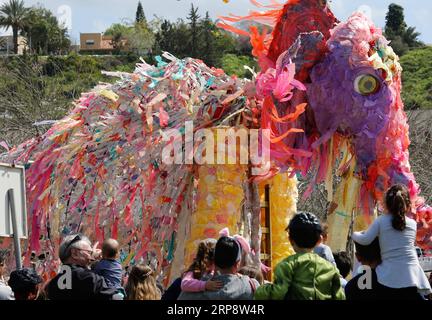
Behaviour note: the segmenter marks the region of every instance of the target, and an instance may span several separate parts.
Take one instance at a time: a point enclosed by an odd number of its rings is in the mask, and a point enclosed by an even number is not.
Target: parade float
[[[429,249],[432,244],[432,209],[424,203],[409,164],[409,130],[401,96],[401,67],[395,54],[380,30],[364,15],[355,12],[346,22],[338,22],[324,0],[297,0],[266,5],[251,1],[261,9],[246,16],[225,16],[219,24],[221,28],[250,38],[260,69],[252,80],[239,79],[191,58],[179,60],[166,52],[154,67],[141,60],[133,74],[121,74],[121,79],[113,85],[100,86],[82,96],[71,112],[42,135],[21,144],[0,157],[1,162],[25,165],[29,235],[24,252],[24,264],[30,264],[35,256],[45,255],[37,267],[47,281],[58,268],[57,251],[62,238],[71,233],[81,232],[100,242],[107,237],[118,238],[122,246],[121,261],[124,266],[143,261],[156,267],[167,284],[189,264],[199,240],[218,237],[220,229],[228,227],[231,234],[241,234],[251,242],[253,261],[271,267],[292,252],[285,229],[291,216],[295,214],[298,197],[297,178],[312,175],[311,184],[303,196],[307,198],[318,184],[325,183],[328,195],[329,245],[335,250],[345,250],[352,221],[355,229],[364,229],[381,209],[384,192],[395,182],[408,185],[413,205],[412,215],[418,223],[417,245]],[[230,146],[229,136],[238,135],[241,130],[256,130],[260,146],[257,154],[270,153],[270,162],[252,163],[253,155],[247,150],[248,160],[219,163],[205,161],[221,155],[203,146],[212,139],[215,146]],[[236,29],[236,22],[253,21],[249,30]],[[238,147],[231,156],[240,158],[241,142],[233,141]],[[205,128],[205,137],[193,134]]]

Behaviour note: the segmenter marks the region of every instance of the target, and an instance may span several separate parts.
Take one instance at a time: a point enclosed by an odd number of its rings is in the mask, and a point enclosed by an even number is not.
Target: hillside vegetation
[[[403,76],[402,74],[403,83],[402,96],[405,103],[405,109],[432,109],[432,48],[430,45],[429,47],[421,48],[410,51],[400,58],[403,69]]]

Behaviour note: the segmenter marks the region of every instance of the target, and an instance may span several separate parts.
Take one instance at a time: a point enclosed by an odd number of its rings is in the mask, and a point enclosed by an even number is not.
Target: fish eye
[[[380,81],[374,76],[370,74],[362,74],[364,75],[359,75],[355,80],[354,84],[354,88],[357,93],[361,94],[366,96],[374,94],[378,92],[380,88]]]

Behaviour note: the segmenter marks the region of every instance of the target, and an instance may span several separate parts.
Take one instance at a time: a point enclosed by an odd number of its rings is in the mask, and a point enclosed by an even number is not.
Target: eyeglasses
[[[79,248],[75,248],[80,251],[84,251],[92,254],[93,252],[93,250],[83,249]]]

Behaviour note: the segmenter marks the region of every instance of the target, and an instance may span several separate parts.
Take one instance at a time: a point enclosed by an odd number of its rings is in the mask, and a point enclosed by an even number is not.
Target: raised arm
[[[360,232],[354,232],[352,236],[353,241],[357,242],[361,245],[370,245],[379,234],[380,226],[379,228],[379,223],[380,219],[378,217],[366,231]]]

